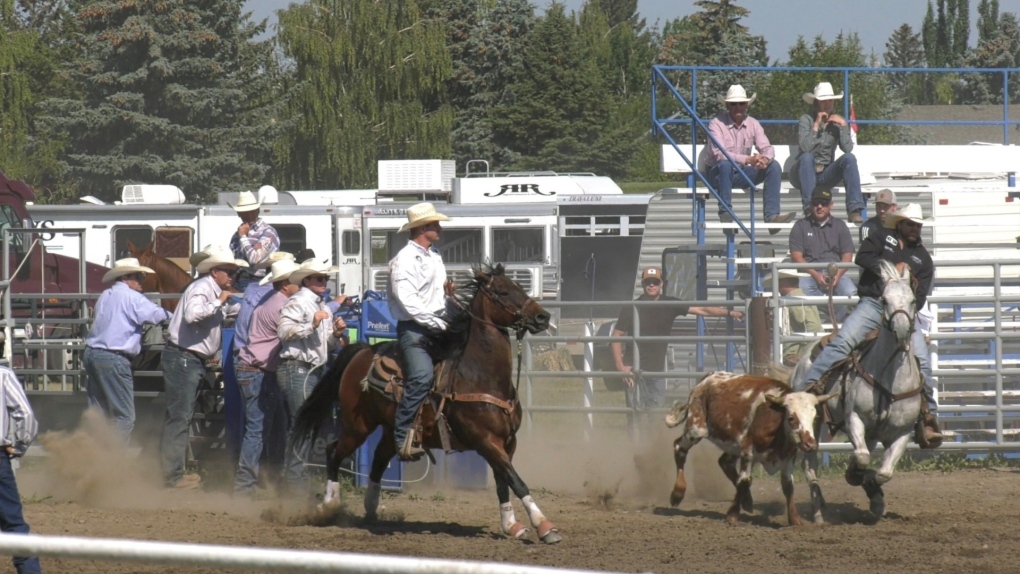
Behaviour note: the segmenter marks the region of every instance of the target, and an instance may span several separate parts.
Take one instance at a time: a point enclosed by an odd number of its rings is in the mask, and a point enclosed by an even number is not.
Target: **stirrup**
[[[400,460],[406,462],[413,462],[418,460],[427,453],[421,446],[414,446],[415,433],[416,434],[414,429],[410,429],[404,442],[405,443],[399,447],[397,455]]]

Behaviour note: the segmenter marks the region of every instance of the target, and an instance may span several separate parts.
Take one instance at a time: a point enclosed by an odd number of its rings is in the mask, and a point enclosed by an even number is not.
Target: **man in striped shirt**
[[[12,370],[5,366],[0,366],[0,411],[3,415],[0,419],[0,445],[6,456],[0,456],[0,532],[16,534],[28,534],[30,530],[24,519],[22,505],[10,459],[21,457],[27,450],[35,438],[38,428],[37,421],[20,382]],[[14,556],[13,563],[16,571],[20,574],[36,574],[42,571],[37,557]]]
[[[265,276],[271,254],[280,249],[280,240],[277,230],[260,217],[261,204],[249,190],[240,193],[238,203],[232,206],[242,222],[231,239],[229,246],[235,258],[248,262],[248,268],[240,271],[234,287],[243,292],[248,284]]]

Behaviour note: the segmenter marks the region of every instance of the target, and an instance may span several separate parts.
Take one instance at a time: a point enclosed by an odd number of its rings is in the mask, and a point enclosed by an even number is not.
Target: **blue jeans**
[[[273,375],[259,370],[254,371],[235,369],[237,383],[243,404],[245,419],[244,434],[240,449],[238,466],[235,476],[234,490],[239,493],[250,494],[255,490],[259,473],[259,464],[263,446],[263,428],[265,416],[260,399],[263,385],[274,385]]]
[[[193,355],[182,350],[167,346],[162,353],[161,362],[165,385],[166,412],[161,447],[162,468],[166,486],[174,486],[185,474],[189,431],[200,382],[205,374],[204,361]]]
[[[403,357],[402,368],[405,376],[403,397],[396,411],[395,420],[394,437],[398,452],[402,448],[419,409],[432,387],[434,363],[424,345],[430,332],[427,327],[411,321],[399,321],[397,327],[398,341]]]
[[[23,516],[22,503],[18,490],[10,457],[0,454],[0,531],[10,534],[29,534],[30,529]],[[19,574],[37,574],[41,572],[40,563],[38,557],[21,557],[15,556],[12,563]]]
[[[854,311],[847,318],[836,337],[822,350],[806,375],[802,385],[806,386],[815,382],[834,365],[849,356],[850,352],[863,340],[867,333],[879,326],[882,320],[884,310],[880,300],[870,297],[862,297]],[[932,399],[931,384],[932,375],[930,353],[922,331],[915,328],[911,337],[911,351],[918,360],[926,388],[926,396],[933,413],[938,409]]]
[[[845,189],[846,199],[846,209],[848,214],[864,209],[866,205],[861,189],[860,177],[856,157],[851,153],[844,154],[830,164],[826,166],[820,174],[816,172],[814,155],[810,153],[804,153],[797,159],[797,169],[798,181],[794,182],[800,187],[802,198],[802,208],[806,209],[810,206],[811,196],[816,186],[831,187],[842,181]]]
[[[833,296],[857,296],[857,287],[845,272],[840,278],[833,291]],[[817,296],[828,297],[828,292],[822,290],[813,277],[801,277],[799,280],[799,286],[807,296]],[[847,312],[847,306],[841,305],[837,306],[834,301],[834,309],[837,316],[834,320],[842,321]],[[820,306],[820,310],[823,316],[828,317],[828,305],[824,304]],[[829,317],[830,321],[834,319]]]
[[[738,169],[747,175],[756,186],[764,182],[764,219],[767,220],[780,214],[780,200],[779,196],[782,174],[782,168],[777,161],[773,161],[764,169],[757,169],[751,166],[741,166],[737,168],[726,159],[711,167],[708,174],[709,180],[716,189],[721,199],[721,204],[731,205],[732,197],[732,188],[734,183],[739,187],[745,187],[746,181],[736,173]],[[725,213],[720,204],[719,214]]]
[[[130,362],[127,357],[104,349],[86,347],[83,356],[83,364],[86,374],[86,389],[89,407],[98,409],[114,422],[118,435],[127,446],[136,420],[133,390],[133,376]]]
[[[325,367],[314,369],[307,363],[289,360],[284,360],[277,372],[277,380],[283,393],[289,420],[293,422],[306,397],[305,389],[311,390],[318,382]],[[305,493],[308,488],[308,477],[304,463],[311,446],[301,437],[296,437],[289,431],[284,462],[283,480],[285,488],[293,493]]]
[[[262,385],[261,400],[262,410],[264,414],[262,464],[273,473],[279,473],[283,467],[286,450],[288,422],[286,403],[282,390],[278,382],[278,373],[268,374]]]

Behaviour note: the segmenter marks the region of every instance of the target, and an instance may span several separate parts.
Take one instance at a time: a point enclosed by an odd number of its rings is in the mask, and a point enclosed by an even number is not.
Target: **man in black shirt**
[[[897,210],[896,198],[893,191],[889,189],[883,189],[878,192],[874,203],[876,211],[876,215],[866,220],[859,229],[859,236],[860,244],[863,244],[866,238],[872,233],[885,233],[884,223],[887,213]]]
[[[675,317],[691,314],[707,317],[722,317],[731,316],[739,320],[743,318],[743,312],[719,307],[691,306],[682,303],[678,298],[661,295],[664,285],[662,270],[658,267],[648,267],[642,271],[642,285],[644,292],[636,301],[664,301],[677,302],[672,306],[641,306],[637,308],[640,323],[638,329],[633,328],[634,309],[628,306],[623,309],[612,332],[612,337],[621,337],[631,333],[637,336],[670,336]],[[616,369],[629,374],[624,378],[629,388],[638,392],[627,391],[627,407],[643,410],[662,407],[665,401],[666,381],[662,376],[651,377],[641,374],[636,378],[630,374],[633,368],[632,345],[628,344],[625,355],[622,342],[612,342],[611,347]],[[640,370],[655,371],[664,371],[668,342],[638,342]]]
[[[931,257],[921,240],[922,212],[920,204],[908,204],[903,210],[888,213],[885,222],[886,233],[869,234],[856,255],[855,263],[863,269],[858,286],[860,301],[855,309],[846,319],[836,337],[822,350],[805,377],[804,386],[814,384],[834,365],[847,357],[871,330],[878,327],[882,319],[884,309],[881,300],[884,285],[880,270],[880,261],[885,260],[894,264],[900,270],[907,266],[916,280],[915,295],[916,310],[924,307],[934,276],[934,265]],[[937,406],[933,399],[930,355],[922,330],[914,329],[911,341],[911,350],[919,361],[930,411],[925,417],[925,438],[933,448],[941,444],[942,436],[938,428],[935,414]]]

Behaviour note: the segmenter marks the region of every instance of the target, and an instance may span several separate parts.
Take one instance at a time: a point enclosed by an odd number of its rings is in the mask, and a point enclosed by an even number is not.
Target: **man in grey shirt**
[[[797,221],[792,228],[789,241],[792,260],[797,263],[809,263],[852,262],[855,252],[852,236],[846,223],[831,214],[831,194],[828,190],[816,189],[811,199],[811,213],[803,219]],[[816,268],[807,270],[810,277],[800,277],[800,287],[807,296],[826,296],[831,291],[834,295],[853,296],[857,293],[856,287],[851,279],[845,275],[846,269],[838,269],[834,277],[830,278],[823,269]],[[829,320],[842,320],[846,310],[841,308],[836,317]],[[823,307],[823,314],[828,315],[827,310]]]
[[[803,210],[808,214],[810,207],[810,200],[816,187],[830,188],[841,181],[845,188],[847,213],[851,222],[858,224],[863,222],[863,210],[866,205],[862,192],[856,157],[851,152],[854,146],[849,125],[845,118],[833,113],[835,101],[843,99],[843,94],[835,95],[830,83],[822,82],[815,86],[813,92],[804,94],[803,99],[813,107],[799,119],[798,140],[800,150],[795,171],[791,175],[792,184],[801,190]],[[837,145],[844,154],[835,160],[835,152]]]

